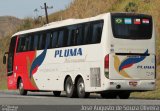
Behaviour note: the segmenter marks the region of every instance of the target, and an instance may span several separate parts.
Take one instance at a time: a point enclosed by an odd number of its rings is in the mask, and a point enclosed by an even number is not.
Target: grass
[[[156,90],[154,91],[140,92],[136,92],[132,93],[130,97],[133,98],[147,99],[160,99],[160,80],[158,80],[156,84],[157,86],[156,85]]]
[[[135,92],[131,94],[131,98],[136,98],[149,99],[160,99],[160,65],[158,65],[157,70],[157,75],[156,86],[156,90],[152,91],[142,92]]]
[[[6,90],[7,88],[7,77],[6,76],[2,76],[1,74],[0,79],[0,90]]]

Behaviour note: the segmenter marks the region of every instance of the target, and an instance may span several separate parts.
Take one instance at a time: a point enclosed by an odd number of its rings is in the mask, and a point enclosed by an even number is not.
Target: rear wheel
[[[130,96],[130,92],[120,92],[122,93],[118,93],[117,96],[121,99],[128,99]]]
[[[24,85],[22,80],[20,79],[18,86],[19,91],[20,95],[27,95],[27,90],[24,89]]]
[[[85,98],[89,97],[90,93],[86,92],[85,91],[85,86],[84,82],[82,78],[79,78],[78,82],[77,83],[77,93],[79,98]]]
[[[56,97],[60,97],[61,93],[61,91],[53,91],[54,96]]]
[[[72,81],[71,77],[68,77],[66,80],[65,85],[65,89],[67,97],[71,98],[76,97],[77,97],[77,94],[75,86]]]

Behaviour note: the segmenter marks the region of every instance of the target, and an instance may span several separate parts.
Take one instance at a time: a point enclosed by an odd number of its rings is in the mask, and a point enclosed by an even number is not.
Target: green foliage
[[[125,10],[127,12],[137,12],[138,10],[138,5],[137,4],[133,2],[130,2],[126,5]]]

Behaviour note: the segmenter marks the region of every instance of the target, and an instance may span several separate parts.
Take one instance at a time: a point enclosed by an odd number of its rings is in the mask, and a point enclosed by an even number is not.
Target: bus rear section
[[[110,42],[109,44],[110,52],[105,58],[105,74],[106,76],[109,80],[109,84],[108,88],[109,90],[113,90],[130,91],[128,92],[137,91],[141,91],[154,90],[155,88],[156,67],[155,46],[155,36],[153,24],[152,17],[148,15],[139,14],[125,13],[112,13],[111,16],[111,28],[113,33],[110,33]]]

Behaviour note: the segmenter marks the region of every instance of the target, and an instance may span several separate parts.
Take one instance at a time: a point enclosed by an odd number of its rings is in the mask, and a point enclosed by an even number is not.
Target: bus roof
[[[25,34],[30,33],[41,31],[48,30],[46,29],[56,28],[64,26],[69,25],[80,23],[92,21],[101,19],[105,19],[104,18],[107,14],[111,14],[109,13],[104,13],[106,14],[102,14],[94,17],[82,19],[68,19],[60,21],[52,22],[41,27],[27,30],[18,32],[13,35],[12,37]]]

